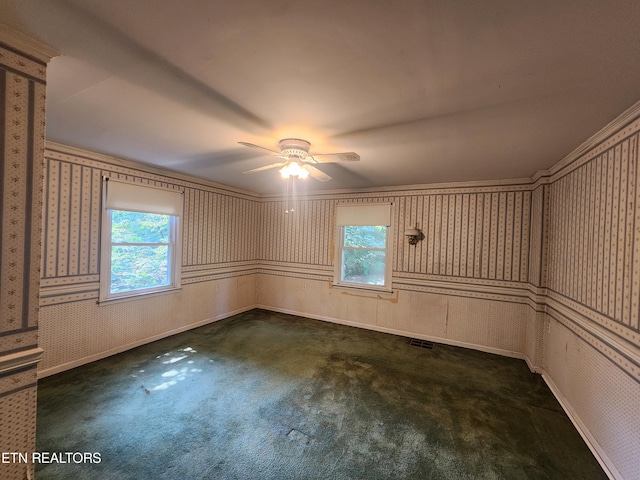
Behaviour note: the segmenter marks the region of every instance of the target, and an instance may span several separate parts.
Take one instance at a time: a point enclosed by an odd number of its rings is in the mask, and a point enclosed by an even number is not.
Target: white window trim
[[[111,230],[112,226],[110,210],[107,210],[107,191],[106,184],[110,178],[103,176],[101,233],[100,242],[100,273],[99,278],[100,286],[98,302],[100,304],[133,299],[153,295],[175,292],[181,290],[181,229],[182,215],[170,215],[170,235],[173,240],[173,246],[169,260],[169,272],[171,283],[165,286],[141,289],[113,294],[109,293],[111,281]],[[118,183],[127,183],[147,188],[157,188],[149,185],[142,185],[131,182],[125,182],[119,179]],[[180,212],[183,211],[181,199]]]
[[[386,233],[386,248],[378,250],[385,250],[385,264],[384,285],[374,285],[342,281],[342,256],[344,245],[344,225],[336,225],[336,231],[334,241],[335,249],[333,286],[338,288],[353,289],[377,292],[392,293],[392,271],[393,233],[393,203],[375,203],[363,204],[351,203],[349,204],[339,204],[338,207],[343,206],[353,207],[360,206],[380,206],[384,205],[389,206],[389,218]]]

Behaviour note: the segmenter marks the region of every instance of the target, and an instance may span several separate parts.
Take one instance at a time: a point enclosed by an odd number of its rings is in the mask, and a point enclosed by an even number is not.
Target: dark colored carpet
[[[439,344],[431,350],[408,345],[406,338],[259,310],[255,310],[39,381],[37,451],[60,452],[99,452],[101,463],[37,464],[37,479],[439,479],[603,479],[607,478],[540,376],[531,374],[523,361]]]

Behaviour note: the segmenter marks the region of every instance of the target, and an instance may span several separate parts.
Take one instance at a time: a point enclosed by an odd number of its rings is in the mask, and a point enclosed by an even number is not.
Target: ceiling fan
[[[243,142],[237,142],[240,144],[251,148],[255,148],[267,151],[273,156],[283,159],[283,162],[275,163],[243,172],[246,174],[258,172],[274,168],[281,167],[280,172],[283,178],[289,178],[291,177],[303,179],[309,176],[320,181],[327,181],[332,178],[313,165],[320,163],[329,163],[345,161],[360,161],[359,155],[353,152],[347,152],[309,155],[309,151],[311,144],[305,140],[293,138],[287,138],[279,141],[279,152],[254,144]]]

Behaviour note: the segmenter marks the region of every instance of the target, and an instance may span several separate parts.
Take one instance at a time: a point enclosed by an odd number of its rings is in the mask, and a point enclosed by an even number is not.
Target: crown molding
[[[46,64],[54,57],[59,56],[60,52],[46,44],[32,38],[22,33],[12,29],[0,23],[0,42],[9,46],[17,50]]]
[[[537,170],[531,178],[532,186],[533,190],[542,184],[546,184],[550,183],[550,179],[551,175],[550,171],[546,169],[541,170]]]

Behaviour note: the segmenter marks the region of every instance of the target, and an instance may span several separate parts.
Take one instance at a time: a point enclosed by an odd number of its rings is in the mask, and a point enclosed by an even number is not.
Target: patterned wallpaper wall
[[[514,286],[521,287],[529,281],[530,270],[539,274],[539,263],[530,265],[530,248],[541,250],[541,237],[536,228],[532,246],[532,200],[541,190],[532,191],[531,186],[518,184],[483,187],[436,188],[375,194],[371,193],[320,195],[298,198],[291,213],[285,213],[292,205],[283,199],[264,199],[143,170],[130,163],[50,143],[46,151],[44,226],[45,241],[42,260],[42,292],[40,304],[44,306],[59,303],[97,298],[99,275],[101,176],[107,175],[184,191],[183,253],[183,283],[201,281],[241,272],[245,274],[259,267],[272,273],[289,274],[292,269],[304,269],[306,275],[328,279],[333,275],[334,220],[335,206],[341,202],[393,202],[393,249],[392,264],[394,284],[416,285],[427,280],[452,280],[473,285]],[[426,237],[415,246],[409,246],[403,234],[405,229],[416,224]]]
[[[328,278],[333,273],[334,215],[336,204],[343,202],[393,202],[393,249],[392,266],[395,284],[403,279],[451,279],[474,282],[484,280],[502,285],[527,282],[529,278],[529,258],[531,227],[531,186],[503,185],[493,187],[429,189],[402,192],[320,195],[297,200],[293,213],[285,214],[288,205],[280,199],[263,202],[261,220],[263,238],[259,250],[259,259],[267,264],[276,264],[282,267],[304,265],[324,268]],[[417,225],[425,238],[415,246],[409,246],[404,236],[405,229]]]
[[[523,188],[506,187],[484,188],[480,192],[462,188],[439,192],[424,192],[395,198],[396,214],[394,225],[397,249],[394,272],[415,273],[454,277],[522,282],[528,279],[531,192]],[[406,241],[403,234],[405,229],[416,223],[426,237],[413,248]]]
[[[42,180],[42,155],[44,139],[46,63],[21,53],[7,45],[0,45],[0,273],[0,452],[33,451],[35,446],[36,371],[35,364],[40,355],[38,347],[38,305],[41,238]],[[29,466],[4,463],[0,464],[0,478],[25,478]]]
[[[101,187],[101,169],[65,161],[47,159],[45,172],[46,186],[44,217],[44,236],[45,240],[42,261],[42,278],[86,276],[99,273],[99,250]]]
[[[536,287],[545,287],[547,278],[549,227],[549,185],[545,184],[540,184],[532,191],[531,214],[531,244],[529,259],[529,276],[528,280],[531,286]]]
[[[292,206],[287,202],[282,200],[265,202],[261,205],[260,226],[259,231],[261,232],[258,253],[258,259],[269,262],[278,262],[318,266],[329,266],[333,264],[332,255],[332,242],[334,227],[335,201],[323,199],[319,200],[303,200],[295,201],[293,213],[284,213]]]
[[[183,267],[191,267],[234,262],[253,261],[256,256],[257,243],[256,241],[259,209],[257,200],[242,198],[235,194],[217,192],[210,188],[193,185],[185,188],[184,207],[185,213],[185,227],[183,233]]]
[[[2,227],[0,238],[1,258],[0,297],[1,313],[0,330],[4,333],[28,330],[37,326],[38,271],[40,254],[41,236],[40,218],[42,193],[42,156],[44,138],[45,66],[4,48],[0,53],[0,59],[4,67],[0,72],[0,108],[5,112],[0,125],[0,146],[3,150],[0,160],[0,170],[2,174],[0,185],[0,220]]]
[[[255,198],[228,190],[152,172],[120,160],[89,153],[50,143],[45,152],[46,167],[45,176],[44,234],[45,241],[42,262],[42,292],[40,304],[45,305],[98,298],[102,175],[185,192],[182,238],[183,284],[233,275],[252,267],[256,254],[255,230],[258,222],[258,203]]]
[[[550,187],[550,227],[551,231],[548,280],[549,296],[593,320],[613,334],[639,345],[640,341],[639,305],[640,293],[640,211],[638,181],[640,173],[638,148],[640,139],[640,120],[637,120],[583,157],[554,175]]]

